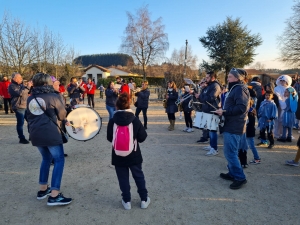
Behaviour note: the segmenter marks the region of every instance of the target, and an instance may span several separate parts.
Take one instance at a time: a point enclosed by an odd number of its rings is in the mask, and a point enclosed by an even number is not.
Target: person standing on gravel
[[[224,155],[228,163],[228,173],[221,173],[220,177],[226,180],[230,180],[234,182],[230,186],[231,189],[238,189],[247,183],[246,177],[241,166],[238,156],[238,152],[241,139],[246,130],[247,113],[249,112],[250,94],[247,87],[244,83],[244,80],[247,75],[246,71],[240,69],[232,68],[229,73],[227,78],[229,91],[224,104],[223,109],[219,109],[215,112],[225,118],[225,123],[221,130],[223,132],[224,142]]]
[[[11,102],[13,111],[15,112],[16,120],[17,118],[17,123],[16,127],[19,139],[19,143],[24,144],[28,144],[29,142],[25,137],[23,133],[23,128],[25,116],[26,108],[26,104],[28,96],[29,91],[32,86],[32,82],[28,82],[26,86],[24,85],[23,84],[23,80],[22,76],[18,73],[13,73],[12,76],[12,81],[8,88],[8,91],[11,97]]]

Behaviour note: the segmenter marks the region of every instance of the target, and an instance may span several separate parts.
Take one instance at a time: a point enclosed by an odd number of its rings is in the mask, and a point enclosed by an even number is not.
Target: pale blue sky
[[[296,2],[292,0],[187,0],[183,1],[175,0],[147,0],[143,1],[135,0],[81,0],[0,0],[0,19],[2,19],[4,12],[7,11],[14,17],[18,18],[32,27],[38,27],[42,28],[46,25],[52,32],[60,34],[63,39],[65,44],[72,46],[81,54],[117,53],[121,44],[121,39],[128,21],[126,11],[133,13],[142,6],[148,4],[152,20],[162,17],[165,30],[168,36],[170,46],[166,56],[169,58],[174,49],[178,50],[185,45],[186,38],[193,50],[193,54],[198,56],[198,63],[208,59],[206,52],[199,41],[199,37],[204,36],[208,28],[224,21],[228,15],[234,18],[240,17],[243,22],[253,33],[260,33],[263,40],[263,44],[257,48],[255,60],[265,64],[267,68],[282,68],[285,66],[274,60],[279,57],[279,52],[277,44],[277,36],[282,34],[285,27],[285,22],[290,16],[292,12],[292,7]]]

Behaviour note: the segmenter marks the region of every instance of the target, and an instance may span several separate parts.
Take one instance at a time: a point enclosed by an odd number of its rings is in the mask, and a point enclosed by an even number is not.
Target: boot
[[[168,127],[168,130],[172,129],[171,128],[172,123],[171,120],[169,120],[170,124]]]
[[[170,120],[171,126],[170,125],[169,131],[173,131],[174,130],[175,120]]]

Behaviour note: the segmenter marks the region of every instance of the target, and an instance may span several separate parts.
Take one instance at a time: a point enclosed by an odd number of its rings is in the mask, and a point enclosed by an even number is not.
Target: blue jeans
[[[109,119],[113,118],[114,112],[116,109],[115,107],[110,106],[106,105],[106,108],[109,114]]]
[[[217,142],[218,138],[218,135],[216,131],[209,131],[210,142],[210,146],[216,150],[217,152],[218,148]]]
[[[19,139],[25,139],[25,137],[23,133],[24,120],[25,114],[26,109],[18,109],[13,111],[15,111],[15,114],[17,121],[16,129],[18,134]]]
[[[258,154],[257,150],[254,143],[254,137],[247,137],[247,142],[250,149],[251,149],[255,160],[260,160],[260,158]]]
[[[282,137],[280,137],[284,139],[288,138],[286,137],[291,138],[292,134],[291,133],[291,129],[293,128],[289,127],[283,127]]]
[[[246,179],[246,177],[241,166],[240,162],[238,158],[238,152],[242,135],[232,134],[233,133],[224,132],[223,135],[224,143],[224,147],[223,149],[225,158],[227,159],[228,164],[227,166],[229,171],[229,175],[231,176],[236,180],[241,181]]]
[[[65,160],[64,155],[64,149],[62,144],[54,146],[42,146],[44,147],[39,146],[37,147],[41,154],[43,159],[41,165],[40,169],[39,184],[44,185],[48,184],[48,180],[51,162],[53,158],[54,162],[54,167],[52,173],[51,186],[51,190],[60,190],[60,188],[63,172]]]
[[[141,111],[143,112],[144,124],[144,126],[147,126],[147,108],[141,108],[137,107],[135,113],[135,115],[138,119],[139,117],[139,115]]]
[[[122,195],[124,202],[130,202],[131,200],[130,186],[129,177],[129,169],[130,169],[138,190],[137,191],[139,194],[142,201],[147,201],[148,192],[146,188],[146,184],[144,176],[142,169],[142,164],[137,164],[139,165],[134,165],[126,167],[123,167],[115,166],[116,173],[118,178],[120,188],[122,192]]]

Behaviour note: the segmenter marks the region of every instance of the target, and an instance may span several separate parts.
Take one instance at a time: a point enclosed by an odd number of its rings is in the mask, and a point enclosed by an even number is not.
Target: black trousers
[[[175,120],[175,113],[168,113],[168,119],[171,120]]]
[[[13,112],[11,104],[11,98],[4,98],[4,108],[6,115],[8,113],[8,109],[10,109],[10,112]]]
[[[271,145],[274,145],[274,136],[271,128],[270,132],[269,130],[269,126],[267,126],[267,127],[260,130],[260,137],[261,139],[266,141],[267,140],[266,138],[265,131],[267,131],[267,133],[268,139]]]
[[[139,165],[134,165],[126,167],[123,167],[115,166],[115,170],[118,178],[120,188],[122,192],[122,197],[125,203],[131,201],[130,185],[129,178],[129,169],[131,170],[132,176],[134,179],[138,190],[137,191],[139,194],[141,201],[147,201],[148,193],[146,186],[145,178],[142,169],[142,164],[137,164]]]
[[[139,117],[139,115],[141,111],[143,112],[144,124],[144,126],[147,126],[147,108],[141,108],[137,107],[135,113],[135,115],[138,119]]]
[[[192,128],[193,126],[193,124],[191,116],[191,112],[184,112],[184,116],[186,125],[186,127]]]
[[[94,107],[94,94],[87,94],[88,100],[88,105],[92,107],[93,109]]]

